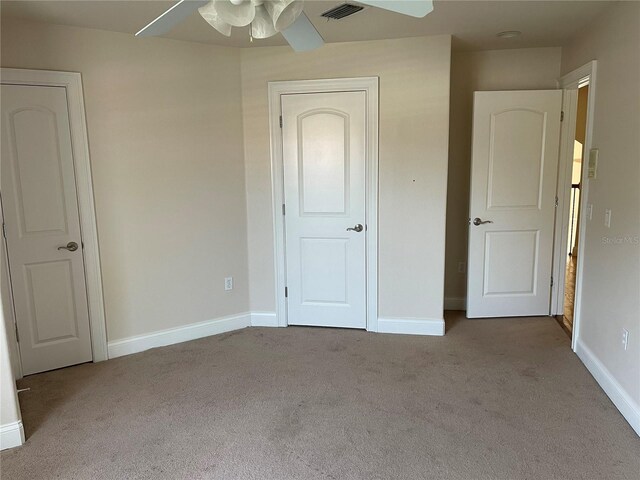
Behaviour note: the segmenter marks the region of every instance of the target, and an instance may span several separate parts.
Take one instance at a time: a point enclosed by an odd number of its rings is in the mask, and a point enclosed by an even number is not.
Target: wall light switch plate
[[[604,223],[607,228],[610,228],[611,226],[611,220],[612,212],[610,209],[606,209],[605,212],[605,218]]]
[[[598,162],[599,150],[597,149],[591,149],[589,153],[588,166],[588,179],[596,179]]]
[[[233,277],[226,277],[224,280],[224,287],[225,291],[228,291],[233,289]]]

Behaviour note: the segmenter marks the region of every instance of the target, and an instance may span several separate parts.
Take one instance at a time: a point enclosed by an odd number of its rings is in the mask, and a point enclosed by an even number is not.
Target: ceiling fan
[[[252,38],[267,38],[280,32],[295,51],[306,51],[320,47],[325,42],[303,11],[303,0],[181,0],[138,32],[135,36],[155,36],[167,33],[196,10],[208,23],[225,36],[230,36],[232,27],[241,27],[251,25],[250,34]],[[433,10],[433,0],[356,0],[359,3],[419,18],[424,17]]]

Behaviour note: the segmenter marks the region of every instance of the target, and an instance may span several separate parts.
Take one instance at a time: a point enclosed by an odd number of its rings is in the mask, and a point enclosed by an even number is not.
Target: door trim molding
[[[559,167],[557,189],[559,203],[556,212],[556,221],[555,244],[561,251],[565,250],[569,219],[569,189],[564,187],[570,186],[571,176],[567,174],[567,166],[573,162],[573,141],[569,139],[575,134],[575,121],[577,105],[577,101],[568,103],[573,110],[564,113],[568,116],[568,121],[561,124]],[[596,87],[597,61],[594,60],[565,75],[558,80],[558,87],[562,89],[564,97],[569,97],[568,91],[576,89],[583,79],[589,77],[589,86],[587,112],[587,119],[584,150],[586,157],[583,161],[588,161],[588,154],[592,147]],[[578,257],[574,299],[574,312],[572,334],[572,350],[577,353],[580,324],[584,260],[584,256],[579,253]],[[586,230],[587,224],[586,217],[589,189],[588,168],[582,168],[579,217],[581,220],[578,235],[580,240],[579,251],[584,252],[586,243]],[[564,256],[554,252],[552,271],[557,272],[558,281],[552,291],[551,308],[555,307],[556,311],[551,310],[552,315],[559,311],[563,314],[561,299],[564,297],[564,285],[565,277],[563,264]],[[564,148],[570,140],[571,148]],[[563,99],[563,109],[565,100]]]
[[[95,362],[107,360],[108,356],[102,280],[92,178],[81,73],[73,72],[0,68],[1,84],[44,86],[58,86],[66,89],[76,184],[83,249],[93,360]]]
[[[13,375],[16,380],[23,378],[21,359],[16,336],[16,331],[15,312],[13,298],[13,287],[11,283],[11,278],[9,270],[9,263],[7,239],[2,234],[2,257],[0,260],[1,267],[4,271],[0,282],[5,282],[8,297],[6,299],[4,289],[1,294],[2,312],[6,326],[6,331],[9,354],[10,361]],[[0,216],[3,224],[5,223],[2,199],[0,194]],[[7,323],[11,319],[11,327]],[[6,311],[9,315],[4,315]]]
[[[379,77],[359,77],[353,78],[268,82],[269,110],[269,123],[271,151],[272,208],[273,214],[276,299],[276,318],[278,326],[283,327],[288,325],[286,300],[284,294],[286,284],[285,251],[285,226],[282,211],[284,200],[284,186],[282,148],[282,138],[280,124],[281,107],[280,96],[287,94],[362,91],[366,93],[367,136],[366,141],[366,192],[365,221],[367,226],[366,249],[366,277],[367,287],[366,291],[367,331],[378,331],[378,125]]]

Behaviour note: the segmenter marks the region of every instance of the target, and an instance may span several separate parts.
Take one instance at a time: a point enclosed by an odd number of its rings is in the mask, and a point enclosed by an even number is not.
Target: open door
[[[549,314],[554,232],[554,225],[562,95],[561,89],[544,91],[515,91],[475,92],[474,109],[469,230],[468,281],[467,317],[533,316]]]

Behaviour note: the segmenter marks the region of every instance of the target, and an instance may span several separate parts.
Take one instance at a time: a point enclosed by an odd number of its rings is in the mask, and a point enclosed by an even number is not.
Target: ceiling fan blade
[[[300,52],[312,50],[323,45],[324,41],[316,29],[305,14],[303,11],[292,25],[281,32],[284,37],[291,46],[296,52]]]
[[[433,11],[433,0],[357,0],[359,3],[372,6],[383,9],[419,18],[425,17],[428,14]]]
[[[158,36],[169,32],[172,28],[185,19],[192,13],[209,2],[209,0],[181,0],[166,11],[135,34],[135,36]]]

